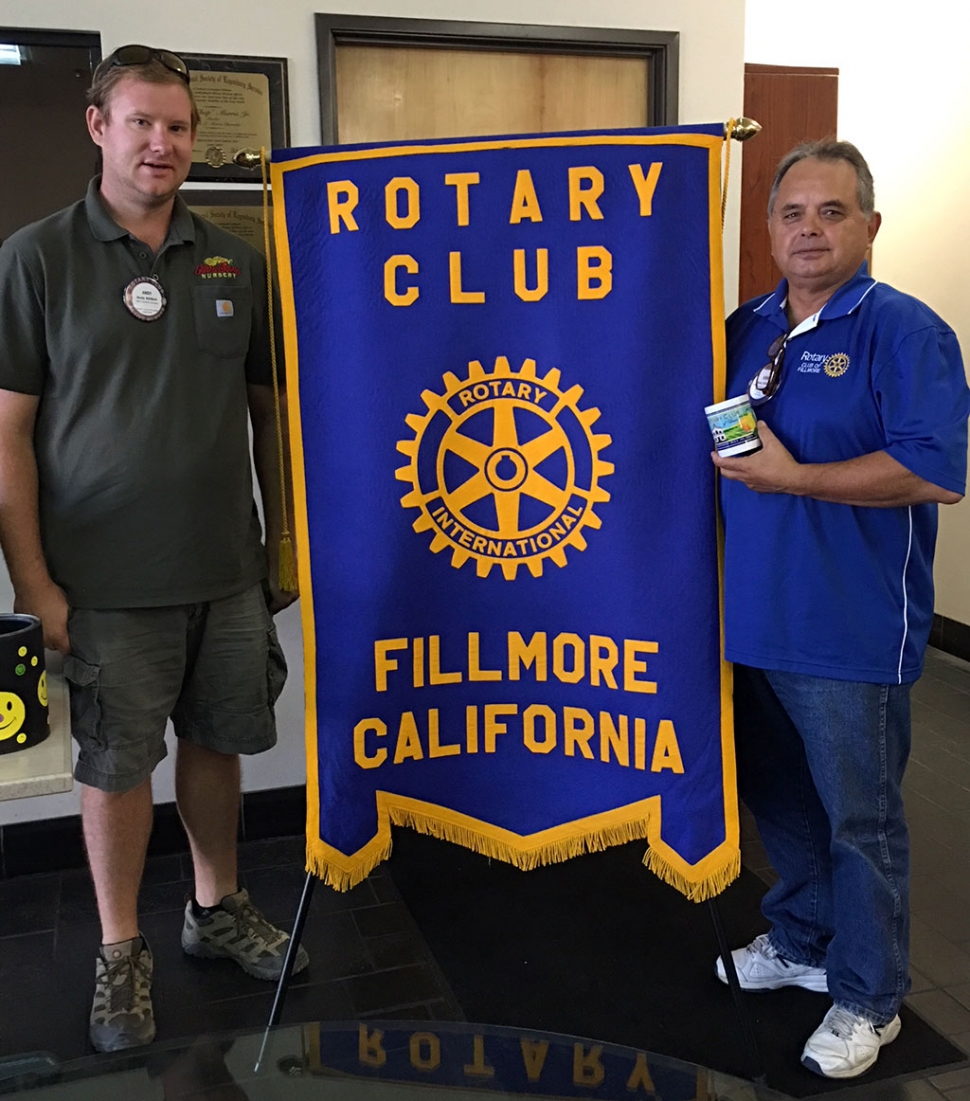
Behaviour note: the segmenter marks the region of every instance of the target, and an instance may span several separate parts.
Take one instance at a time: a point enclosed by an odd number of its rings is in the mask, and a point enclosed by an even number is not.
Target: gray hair
[[[826,162],[845,162],[855,170],[857,178],[857,200],[861,211],[868,219],[875,211],[873,178],[867,162],[856,146],[846,141],[838,141],[830,138],[800,144],[788,152],[779,163],[775,173],[768,200],[768,216],[771,216],[780,184],[790,168],[804,159],[811,158]]]

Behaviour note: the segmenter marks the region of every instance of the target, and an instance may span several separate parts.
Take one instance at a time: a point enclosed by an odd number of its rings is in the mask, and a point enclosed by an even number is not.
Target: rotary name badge
[[[164,290],[158,280],[153,277],[138,277],[130,282],[126,287],[123,295],[124,303],[131,314],[139,320],[147,322],[154,321],[161,317],[165,310],[167,302]]]

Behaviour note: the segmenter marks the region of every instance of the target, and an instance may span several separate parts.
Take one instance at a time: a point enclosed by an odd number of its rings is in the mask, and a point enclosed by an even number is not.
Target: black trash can
[[[49,736],[47,679],[45,665],[42,623],[36,616],[19,614],[0,614],[0,755],[37,745]]]

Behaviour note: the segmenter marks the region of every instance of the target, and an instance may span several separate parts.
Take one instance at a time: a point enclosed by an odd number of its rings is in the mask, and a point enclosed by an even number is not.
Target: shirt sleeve
[[[873,384],[884,427],[887,453],[916,475],[944,489],[961,494],[965,493],[967,468],[968,420],[970,413],[970,392],[957,339],[951,329],[942,325],[927,326],[901,336],[885,359],[874,364]]]
[[[43,283],[30,266],[21,244],[15,237],[0,245],[0,331],[3,335],[0,347],[0,389],[35,395],[42,393],[48,366]]]

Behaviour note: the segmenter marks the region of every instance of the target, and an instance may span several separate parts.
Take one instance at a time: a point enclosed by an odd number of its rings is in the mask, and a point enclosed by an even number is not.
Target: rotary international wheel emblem
[[[850,359],[848,355],[844,353],[837,353],[829,356],[825,361],[823,365],[824,372],[830,377],[839,377],[845,374],[849,367]]]
[[[582,386],[560,389],[560,370],[552,369],[539,379],[534,359],[526,359],[515,372],[505,356],[496,358],[492,372],[472,360],[464,380],[449,371],[443,375],[444,393],[425,391],[421,395],[428,412],[405,417],[415,437],[397,442],[397,449],[411,461],[396,471],[396,479],[410,483],[412,488],[401,500],[402,506],[420,510],[412,526],[416,532],[432,531],[431,551],[451,550],[451,565],[456,568],[474,558],[478,576],[485,577],[498,564],[506,580],[514,580],[521,564],[535,577],[541,577],[546,557],[562,568],[567,563],[566,546],[585,551],[584,529],[602,526],[593,508],[611,497],[599,482],[614,471],[599,455],[612,441],[609,435],[592,433],[600,410],[579,408]]]

